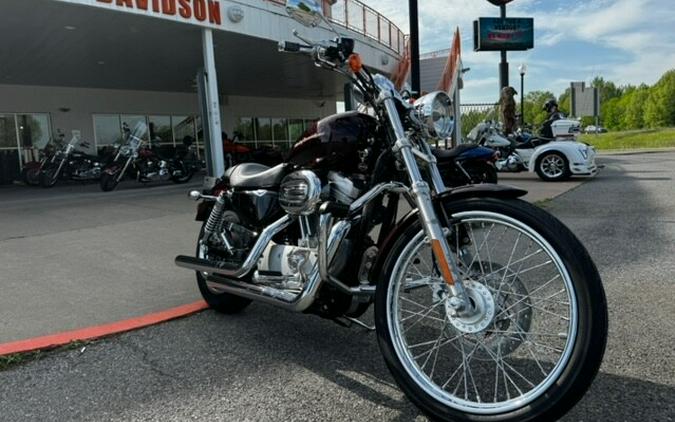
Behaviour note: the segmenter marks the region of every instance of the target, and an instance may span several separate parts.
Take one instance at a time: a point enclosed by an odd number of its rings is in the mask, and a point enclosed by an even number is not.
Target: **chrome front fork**
[[[443,278],[455,299],[450,302],[451,306],[458,312],[466,311],[469,303],[458,268],[457,264],[446,238],[444,229],[437,217],[431,197],[431,190],[428,183],[423,179],[413,151],[413,146],[406,134],[398,115],[395,103],[392,98],[385,98],[384,102],[389,120],[396,137],[396,148],[400,153],[411,181],[412,195],[419,211],[422,223]],[[431,162],[432,176],[435,190],[439,193],[445,191],[445,187],[435,165]]]

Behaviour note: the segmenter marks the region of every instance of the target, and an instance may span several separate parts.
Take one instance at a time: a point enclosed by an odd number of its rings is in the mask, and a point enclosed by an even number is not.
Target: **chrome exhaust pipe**
[[[218,290],[249,299],[271,304],[284,309],[296,312],[303,312],[311,306],[322,283],[318,262],[314,267],[302,292],[295,294],[282,290],[231,279],[218,274],[211,274],[206,277],[207,283],[213,283]],[[333,227],[323,248],[328,253],[327,262],[332,261],[339,246],[346,236],[351,226],[347,221],[341,221]]]
[[[286,215],[263,230],[249,254],[240,268],[228,268],[220,263],[220,265],[208,260],[182,255],[176,257],[175,262],[177,266],[213,275],[218,275],[227,278],[239,279],[248,274],[255,265],[267,246],[274,236],[287,227],[292,221],[290,217]]]

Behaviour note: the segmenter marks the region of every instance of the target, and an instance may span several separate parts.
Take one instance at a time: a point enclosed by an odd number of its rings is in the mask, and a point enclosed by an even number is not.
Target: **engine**
[[[318,176],[313,171],[303,170],[290,174],[282,181],[279,196],[279,203],[286,212],[292,215],[297,215],[300,228],[298,241],[289,240],[296,245],[270,243],[265,250],[258,261],[257,268],[253,276],[253,282],[284,290],[300,291],[318,267],[318,239],[319,219],[316,206],[324,199],[348,205],[355,201],[361,193],[352,179],[332,171],[328,173],[323,186]],[[331,267],[333,269],[344,266],[343,259],[336,259],[343,254],[338,254]]]

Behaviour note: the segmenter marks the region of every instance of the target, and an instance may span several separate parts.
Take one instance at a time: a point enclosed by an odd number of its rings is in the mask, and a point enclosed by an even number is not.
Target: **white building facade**
[[[335,102],[342,98],[344,82],[339,75],[315,68],[308,57],[278,53],[276,45],[279,40],[293,40],[292,30],[296,28],[305,36],[315,39],[329,39],[335,36],[325,27],[309,29],[299,26],[286,16],[283,1],[248,0],[3,0],[0,15],[0,183],[7,183],[16,178],[22,165],[37,158],[37,151],[52,139],[68,139],[75,130],[91,145],[90,153],[100,152],[104,147],[120,140],[125,126],[132,127],[139,119],[149,125],[152,139],[163,145],[172,146],[189,136],[201,141],[202,125],[195,78],[199,69],[204,67],[203,31],[212,31],[222,131],[231,139],[237,134],[238,141],[257,147],[263,146],[284,149],[294,142],[311,122],[335,112]],[[400,30],[382,15],[355,0],[325,0],[324,9],[341,33],[356,39],[358,51],[366,64],[383,73],[392,73],[397,66],[404,48],[404,37]]]

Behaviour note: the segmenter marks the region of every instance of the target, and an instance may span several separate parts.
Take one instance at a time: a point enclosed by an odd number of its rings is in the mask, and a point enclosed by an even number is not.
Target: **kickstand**
[[[361,327],[366,329],[367,331],[371,331],[371,332],[376,330],[376,326],[371,326],[355,318],[349,317],[343,317],[347,320]]]

